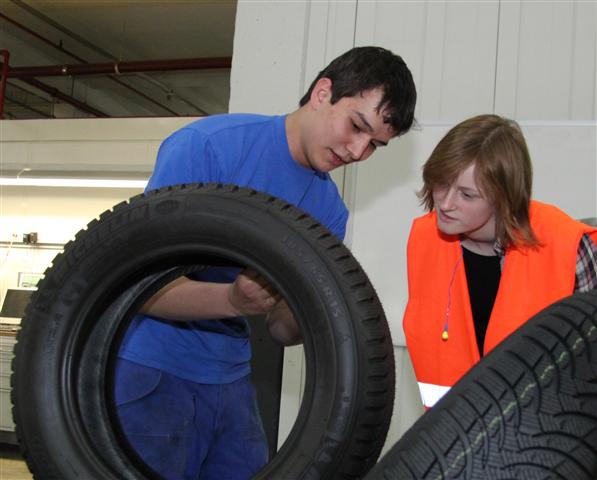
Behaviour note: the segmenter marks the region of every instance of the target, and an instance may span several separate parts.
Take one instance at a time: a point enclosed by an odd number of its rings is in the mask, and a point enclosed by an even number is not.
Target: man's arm
[[[285,300],[280,300],[267,316],[266,320],[269,333],[273,340],[278,344],[286,346],[296,345],[302,343],[302,334],[296,321]]]
[[[264,279],[252,270],[248,269],[240,273],[233,283],[226,284],[196,281],[181,277],[168,284],[155,294],[141,309],[141,313],[169,320],[180,321],[190,321],[227,318],[245,315],[258,315],[270,312],[279,300],[278,296]]]
[[[158,318],[176,321],[192,321],[227,318],[239,316],[258,315],[267,314],[266,320],[269,333],[277,344],[288,346],[302,343],[302,334],[285,300],[281,300],[279,296],[267,282],[252,270],[248,269],[238,275],[233,283],[225,284],[196,281],[181,276],[161,289],[142,307],[141,312]]]

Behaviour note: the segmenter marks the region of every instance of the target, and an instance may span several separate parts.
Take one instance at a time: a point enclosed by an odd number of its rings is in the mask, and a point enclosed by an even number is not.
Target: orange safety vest
[[[440,234],[437,228],[435,210],[414,221],[409,238],[407,252],[409,297],[403,324],[407,344],[425,408],[430,408],[475,364],[480,360],[459,237]],[[591,232],[593,240],[597,242],[597,230],[573,219],[554,206],[532,201],[530,211],[531,226],[540,243],[539,247],[508,248],[505,256],[499,287],[487,329],[484,347],[484,355],[535,314],[552,303],[574,292],[577,255],[581,235]],[[441,339],[446,319],[448,323],[448,340]]]

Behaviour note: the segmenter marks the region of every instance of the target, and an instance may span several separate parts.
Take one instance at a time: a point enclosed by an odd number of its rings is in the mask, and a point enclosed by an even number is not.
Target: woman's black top
[[[462,247],[468,288],[478,347],[481,356],[483,356],[483,348],[485,336],[489,320],[498,290],[501,275],[500,256],[486,256],[475,253]]]

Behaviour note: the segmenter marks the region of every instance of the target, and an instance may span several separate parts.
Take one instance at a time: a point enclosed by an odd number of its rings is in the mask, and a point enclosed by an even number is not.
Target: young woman
[[[408,265],[409,299],[404,318],[404,331],[424,405],[429,409],[485,354],[532,316],[550,304],[577,291],[586,291],[597,288],[597,230],[573,219],[557,208],[531,199],[532,168],[527,146],[519,126],[513,121],[494,115],[482,115],[468,119],[452,128],[436,147],[423,168],[424,186],[418,194],[429,213],[414,221],[408,243]]]

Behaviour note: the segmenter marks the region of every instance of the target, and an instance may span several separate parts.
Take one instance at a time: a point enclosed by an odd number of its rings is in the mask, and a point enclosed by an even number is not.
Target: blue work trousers
[[[115,398],[121,426],[129,442],[143,462],[166,480],[247,480],[268,462],[268,447],[257,405],[255,391],[249,375],[229,384],[201,384],[186,380],[159,370],[118,358],[115,383]]]

